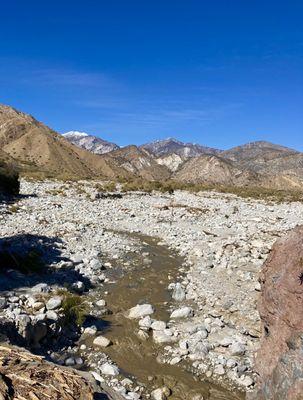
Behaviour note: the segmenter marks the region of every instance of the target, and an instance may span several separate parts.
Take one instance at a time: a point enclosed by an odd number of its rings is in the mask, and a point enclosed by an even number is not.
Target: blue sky
[[[29,113],[58,131],[79,130],[88,132],[120,144],[139,143],[172,136],[185,141],[192,141],[220,148],[226,148],[253,140],[267,140],[303,150],[303,1],[257,0],[252,1],[234,0],[60,0],[45,1],[29,0],[11,0],[1,3],[0,46],[0,101]]]

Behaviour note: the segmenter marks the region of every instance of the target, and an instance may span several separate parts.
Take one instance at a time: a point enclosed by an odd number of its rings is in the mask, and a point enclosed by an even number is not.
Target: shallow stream
[[[107,285],[108,294],[104,297],[104,291],[102,294],[113,314],[102,317],[107,327],[102,334],[112,340],[113,345],[103,350],[116,363],[126,376],[135,377],[136,382],[144,384],[149,392],[154,388],[166,385],[172,390],[171,400],[191,400],[197,395],[203,395],[204,400],[240,400],[244,399],[243,393],[232,393],[209,382],[202,376],[198,377],[189,372],[190,364],[186,365],[182,363],[176,365],[162,364],[157,361],[157,357],[163,355],[163,345],[156,345],[150,337],[147,341],[140,341],[135,333],[138,328],[138,321],[128,320],[124,315],[125,311],[138,304],[149,303],[155,307],[155,312],[151,317],[163,321],[169,321],[169,307],[171,303],[171,293],[167,290],[168,285],[176,279],[180,269],[184,263],[184,259],[167,247],[161,244],[158,239],[136,234],[125,234],[130,235],[132,239],[140,240],[142,247],[140,252],[128,253],[124,261],[129,264],[130,268],[112,284]]]

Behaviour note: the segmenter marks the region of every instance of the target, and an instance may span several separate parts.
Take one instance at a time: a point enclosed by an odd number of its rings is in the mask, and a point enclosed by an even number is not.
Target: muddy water
[[[153,318],[168,321],[169,317],[168,311],[171,295],[167,289],[172,277],[176,278],[179,269],[185,260],[166,247],[158,243],[158,239],[139,235],[131,235],[132,237],[140,240],[142,245],[140,253],[129,253],[127,257],[130,265],[130,270],[114,283],[108,287],[108,295],[104,297],[113,314],[103,318],[109,327],[104,331],[104,335],[111,339],[114,344],[104,350],[127,376],[135,377],[136,381],[144,384],[149,391],[164,384],[172,390],[171,400],[190,400],[197,395],[203,395],[203,399],[214,400],[244,400],[243,394],[237,393],[231,393],[206,381],[204,377],[196,377],[185,369],[181,364],[174,366],[157,362],[157,357],[163,353],[163,345],[155,345],[151,339],[141,342],[134,333],[138,328],[138,321],[127,320],[124,315],[125,311],[137,304],[150,303],[155,307],[156,311],[152,316]]]

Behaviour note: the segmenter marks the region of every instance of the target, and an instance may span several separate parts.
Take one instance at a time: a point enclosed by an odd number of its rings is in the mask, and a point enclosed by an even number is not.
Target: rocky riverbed
[[[0,208],[0,232],[2,253],[12,255],[14,263],[25,268],[17,270],[8,264],[12,257],[2,259],[2,265],[0,311],[2,333],[12,341],[44,354],[56,362],[81,369],[91,369],[97,381],[105,381],[126,399],[138,399],[142,397],[182,399],[188,385],[193,389],[187,399],[241,399],[243,393],[253,389],[256,378],[254,370],[254,353],[259,347],[261,326],[256,304],[260,289],[258,275],[274,242],[288,230],[303,222],[303,207],[302,203],[274,204],[211,192],[163,194],[125,193],[121,195],[103,195],[95,183],[28,182],[23,180],[21,184],[22,197],[14,204],[1,203]],[[70,295],[84,299],[86,318],[78,327],[66,323],[66,312],[71,310]],[[28,264],[37,264],[42,260],[46,268],[42,271],[27,271]],[[140,357],[146,368],[141,373],[133,367]],[[183,382],[183,393],[173,381],[174,374],[176,380]],[[31,257],[25,261],[17,255],[25,251]],[[168,376],[161,382],[158,375]]]

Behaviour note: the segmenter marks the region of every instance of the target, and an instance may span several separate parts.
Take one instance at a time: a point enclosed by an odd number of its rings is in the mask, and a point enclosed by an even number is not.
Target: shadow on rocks
[[[22,234],[10,237],[0,238],[0,291],[6,291],[26,287],[31,287],[39,283],[45,283],[49,285],[69,286],[76,282],[82,281],[86,290],[92,287],[91,281],[86,277],[75,270],[73,261],[63,255],[64,246],[62,240],[57,237],[50,237],[27,234]]]
[[[0,308],[7,309],[7,298],[27,294],[35,296],[35,294],[49,291],[52,285],[59,289],[63,287],[73,290],[72,284],[82,282],[84,292],[92,287],[90,280],[75,270],[75,263],[65,256],[64,245],[60,238],[26,234],[22,234],[11,237],[0,238]],[[42,320],[33,320],[25,312],[19,312],[13,321],[10,317],[0,315],[0,340],[2,335],[3,339],[7,338],[11,343],[30,349],[36,353],[45,355],[48,350],[58,351],[67,346],[73,346],[79,335],[79,328],[75,322],[66,322],[63,318],[56,316],[47,316]]]
[[[2,203],[8,205],[17,204],[19,200],[30,198],[34,198],[38,197],[37,194],[15,194],[3,193],[0,188],[0,204]]]

